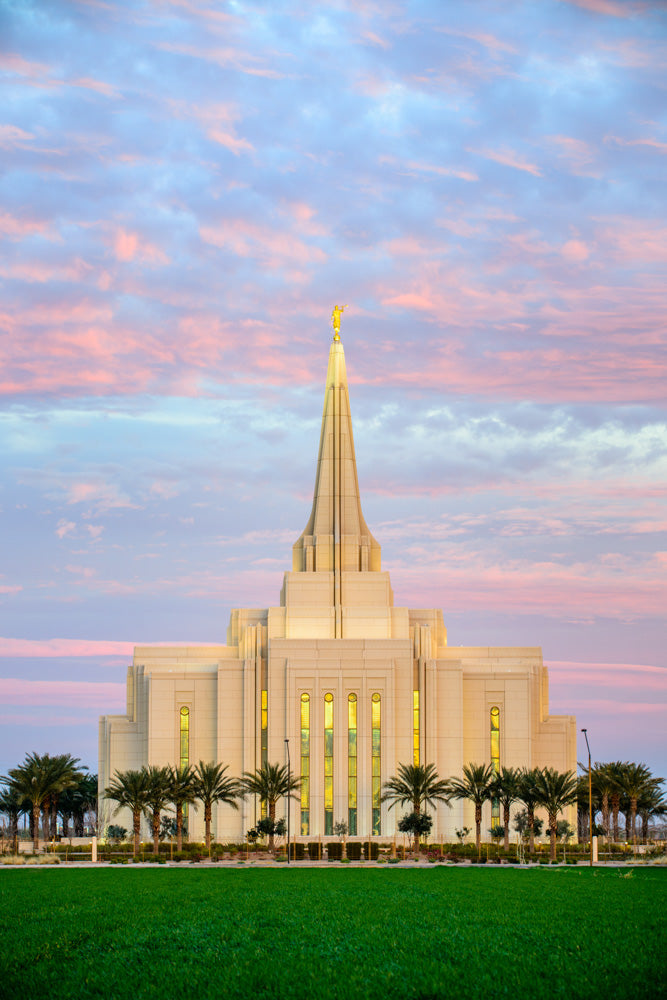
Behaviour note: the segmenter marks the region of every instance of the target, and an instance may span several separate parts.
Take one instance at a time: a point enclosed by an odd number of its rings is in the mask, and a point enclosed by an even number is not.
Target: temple
[[[489,763],[493,766],[550,766],[562,771],[576,768],[576,728],[574,716],[549,716],[548,675],[539,647],[449,647],[441,610],[396,607],[389,574],[381,569],[381,549],[364,520],[358,483],[343,343],[336,328],[330,349],[312,508],[305,529],[292,548],[292,569],[285,573],[278,607],[232,610],[225,645],[182,647],[137,647],[127,675],[127,714],[101,717],[99,740],[100,815],[102,827],[116,821],[132,828],[129,816],[112,819],[114,804],[103,800],[103,791],[116,772],[145,765],[184,765],[211,761],[227,763],[231,775],[239,776],[266,763],[285,762],[288,739],[292,772],[301,778],[300,800],[291,804],[291,831],[304,840],[333,836],[334,824],[345,821],[350,836],[392,839],[402,811],[381,802],[381,788],[401,763],[434,764],[440,777],[460,776],[464,763]],[[237,812],[225,804],[214,807],[213,834],[218,841],[241,841],[259,817],[259,803],[247,798]],[[450,808],[442,804],[435,812],[432,839],[453,841],[457,827],[474,826],[471,804],[455,800]],[[189,813],[190,839],[203,840],[202,809]],[[483,830],[500,821],[497,804],[486,803]]]

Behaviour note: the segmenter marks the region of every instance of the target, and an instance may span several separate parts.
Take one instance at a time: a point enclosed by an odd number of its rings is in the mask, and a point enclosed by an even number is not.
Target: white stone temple
[[[401,763],[434,764],[440,777],[460,776],[466,762],[508,766],[550,766],[562,771],[576,769],[576,718],[549,715],[547,670],[539,647],[448,646],[442,610],[396,607],[389,574],[381,569],[381,549],[365,522],[360,501],[343,346],[336,331],[330,350],[312,509],[304,531],[293,546],[291,571],[286,572],[277,607],[232,610],[225,645],[182,647],[137,646],[127,675],[127,714],[101,717],[99,735],[100,815],[103,827],[112,821],[132,828],[130,813],[113,817],[114,804],[101,799],[116,770],[137,769],[146,764],[171,765],[213,761],[228,764],[230,775],[239,776],[268,762],[285,764],[288,739],[292,772],[302,779],[300,799],[291,803],[291,832],[305,841],[333,835],[333,824],[344,820],[352,837],[392,840],[402,809],[381,802],[381,788]],[[241,841],[259,816],[259,804],[248,798],[237,812],[225,804],[214,808],[212,831],[217,841]],[[455,800],[450,808],[441,804],[435,814],[431,840],[454,841],[456,828],[474,825],[472,804]],[[190,812],[190,839],[203,840],[204,821],[202,808]],[[499,821],[487,802],[482,831]]]

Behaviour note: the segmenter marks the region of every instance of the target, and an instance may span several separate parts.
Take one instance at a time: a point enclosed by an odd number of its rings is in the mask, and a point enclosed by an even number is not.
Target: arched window
[[[351,692],[348,696],[348,833],[352,836],[357,836],[357,695]]]
[[[372,835],[380,835],[381,831],[381,696],[377,692],[372,695],[371,706],[371,721],[372,787]]]
[[[180,710],[180,747],[179,764],[181,769],[186,768],[189,764],[189,759],[190,713],[188,706],[182,706]]]
[[[334,733],[333,694],[327,692],[324,697],[324,836],[333,835],[333,805]]]
[[[301,817],[301,836],[309,835],[310,773],[310,696],[306,693],[301,694],[300,719],[301,744],[300,749],[300,774],[301,782],[300,795]]]
[[[499,707],[495,706],[490,709],[490,752],[491,766],[497,775],[500,771],[500,712]],[[492,801],[492,827],[500,824],[500,800],[495,797]]]

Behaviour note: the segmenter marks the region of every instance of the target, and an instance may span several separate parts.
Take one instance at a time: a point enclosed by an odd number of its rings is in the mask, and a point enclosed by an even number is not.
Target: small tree
[[[471,832],[471,828],[464,826],[463,828],[455,830],[455,835],[462,846],[466,838]]]
[[[348,831],[348,827],[346,821],[339,821],[334,824],[333,830],[335,835],[341,838],[345,838]]]
[[[503,826],[496,824],[489,829],[489,833],[493,841],[498,844],[504,838],[505,834],[505,829]]]
[[[107,832],[107,837],[112,843],[117,844],[123,842],[126,837],[128,832],[126,828],[119,825],[109,825]]]
[[[514,817],[514,828],[520,835],[522,839],[527,841],[532,831],[533,836],[540,836],[542,832],[543,822],[540,818],[533,817],[532,824],[532,828],[527,809],[523,809],[516,813]]]
[[[433,821],[431,816],[425,813],[412,812],[405,815],[398,821],[398,829],[402,832],[411,834],[414,838],[416,852],[419,852],[419,846],[420,838],[429,834],[432,828]]]

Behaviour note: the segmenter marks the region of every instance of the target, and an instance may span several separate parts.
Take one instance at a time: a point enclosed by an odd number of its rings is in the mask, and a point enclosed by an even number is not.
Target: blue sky
[[[665,651],[666,494],[665,213],[667,14],[663,3],[568,0],[533,3],[201,3],[191,0],[19,2],[0,5],[0,241],[0,411],[2,556],[0,560],[0,772],[31,751],[69,751],[95,767],[98,713],[122,710],[124,675],[134,642],[224,641],[230,607],[276,605],[283,573],[310,510],[333,303],[348,303],[343,325],[363,507],[392,578],[397,605],[442,607],[451,644],[541,644],[551,671],[551,710],[576,713],[598,759],[636,759],[667,775],[663,717],[667,695]]]

